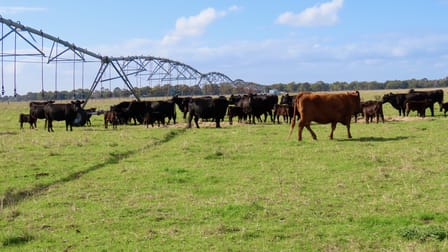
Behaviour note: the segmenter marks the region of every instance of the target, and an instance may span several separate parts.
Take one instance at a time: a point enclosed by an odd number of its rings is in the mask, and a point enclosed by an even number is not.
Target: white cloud
[[[286,12],[282,14],[277,18],[276,23],[294,26],[329,26],[333,25],[337,23],[339,19],[338,12],[342,8],[344,0],[333,0],[328,2],[308,8],[301,12],[297,14],[290,12]]]
[[[28,12],[35,12],[46,11],[47,9],[48,8],[39,7],[35,7],[17,6],[0,6],[0,14],[3,15],[11,15],[23,13]]]
[[[229,7],[228,10],[231,11],[238,11],[242,9],[241,7],[236,5],[233,5]]]
[[[208,25],[209,25],[218,18],[226,15],[227,13],[225,11],[219,12],[212,8],[207,8],[199,13],[198,15],[194,16],[187,17],[183,17],[179,18],[176,22],[175,30],[171,32],[163,38],[162,43],[167,45],[170,44],[174,44],[185,38],[189,37],[193,37],[201,35],[204,33]]]

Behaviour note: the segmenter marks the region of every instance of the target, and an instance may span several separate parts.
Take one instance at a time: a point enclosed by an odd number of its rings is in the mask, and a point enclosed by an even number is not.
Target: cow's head
[[[85,103],[85,101],[75,100],[77,101],[71,101],[71,103],[75,109],[75,111],[79,111],[77,110],[81,109],[81,104]]]
[[[184,112],[188,111],[189,105],[192,101],[192,98],[190,97],[185,97],[187,98],[183,98],[182,101],[182,112]]]
[[[280,103],[281,104],[292,104],[292,97],[288,95],[290,94],[287,93],[286,94],[281,96]]]
[[[229,98],[229,103],[232,104],[236,104],[240,99],[241,101],[241,95],[235,95],[231,94],[231,96]]]
[[[382,102],[385,103],[390,102],[393,98],[395,96],[392,92],[388,94],[385,94],[382,99]]]

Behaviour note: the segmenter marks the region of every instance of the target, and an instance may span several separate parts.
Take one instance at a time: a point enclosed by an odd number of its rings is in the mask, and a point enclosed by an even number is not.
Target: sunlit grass
[[[352,124],[353,139],[347,140],[345,127],[338,124],[333,141],[329,140],[330,125],[313,125],[319,140],[314,141],[306,130],[302,143],[296,140],[296,129],[291,140],[286,140],[289,128],[286,124],[277,125],[269,124],[225,126],[221,129],[204,127],[200,129],[187,129],[183,127],[151,128],[140,126],[119,126],[118,130],[103,129],[101,117],[94,117],[93,127],[75,128],[73,132],[66,132],[63,123],[57,123],[54,133],[49,133],[40,128],[36,130],[19,130],[16,115],[25,105],[8,107],[6,118],[11,121],[0,120],[0,158],[0,196],[4,201],[0,213],[0,248],[16,251],[43,250],[141,250],[164,251],[216,250],[261,251],[366,251],[391,250],[442,251],[447,249],[447,239],[442,236],[448,230],[447,183],[446,130],[448,120],[439,114],[434,118],[368,124],[362,123]],[[394,110],[385,107],[386,116],[396,117]]]

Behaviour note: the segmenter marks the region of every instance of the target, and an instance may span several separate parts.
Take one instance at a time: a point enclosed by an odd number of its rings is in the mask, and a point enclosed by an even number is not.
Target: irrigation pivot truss
[[[198,85],[226,83],[233,83],[232,79],[222,73],[216,72],[202,73],[190,65],[177,61],[165,58],[149,56],[105,56],[77,46],[74,44],[39,30],[23,25],[19,22],[15,22],[0,16],[1,28],[1,36],[0,40],[1,50],[0,54],[1,62],[1,73],[2,96],[5,92],[4,69],[5,62],[12,62],[14,66],[13,80],[14,86],[14,95],[16,95],[16,63],[25,61],[24,59],[33,58],[35,63],[41,63],[42,79],[41,77],[42,93],[44,88],[44,64],[54,63],[56,71],[55,76],[55,89],[57,86],[57,76],[58,62],[73,63],[73,71],[75,71],[75,63],[82,62],[82,83],[84,80],[84,62],[96,62],[100,65],[91,84],[89,92],[85,98],[84,106],[99,84],[117,79],[121,79],[136,99],[140,100],[139,96],[130,80],[131,76],[143,77],[149,82],[169,83],[183,81],[191,81]],[[75,92],[75,75],[73,72],[73,92]],[[28,47],[26,49],[18,48],[18,43],[22,46]],[[8,42],[9,48],[5,50],[4,45]],[[46,45],[47,44],[52,46],[44,46],[44,40]]]

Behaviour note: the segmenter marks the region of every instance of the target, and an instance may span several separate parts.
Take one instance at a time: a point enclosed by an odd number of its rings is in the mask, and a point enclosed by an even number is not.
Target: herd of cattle
[[[384,123],[384,116],[382,107],[383,103],[390,103],[392,107],[398,110],[400,116],[408,116],[411,111],[417,111],[418,116],[425,117],[425,109],[429,108],[434,117],[434,103],[439,103],[440,111],[444,110],[445,117],[448,110],[448,103],[443,103],[443,90],[417,91],[411,89],[408,93],[389,93],[384,95],[381,101],[367,101],[361,102],[359,91],[340,93],[324,93],[302,92],[295,96],[284,95],[279,98],[277,95],[263,94],[232,95],[228,98],[223,96],[217,97],[183,97],[175,96],[168,100],[154,101],[127,101],[111,106],[109,111],[97,111],[93,108],[84,110],[81,106],[84,102],[79,100],[63,104],[58,104],[53,101],[37,102],[29,102],[30,114],[20,114],[19,120],[21,129],[25,122],[29,123],[31,128],[35,128],[37,119],[45,119],[45,127],[49,132],[53,132],[53,121],[65,121],[67,131],[74,126],[82,126],[90,123],[90,116],[104,114],[104,125],[106,129],[110,123],[114,129],[121,124],[143,124],[149,126],[170,124],[171,120],[176,125],[176,105],[183,114],[183,118],[187,121],[187,127],[191,129],[193,119],[197,128],[199,119],[214,121],[217,129],[227,114],[230,125],[236,117],[239,123],[243,121],[253,124],[267,120],[268,116],[272,122],[280,123],[280,117],[291,124],[290,136],[297,120],[299,130],[297,139],[302,140],[302,131],[305,126],[315,140],[316,136],[310,127],[311,122],[324,123],[331,123],[331,139],[337,123],[341,123],[347,127],[348,138],[351,138],[350,129],[350,122],[353,115],[357,121],[357,114],[362,114],[368,124],[376,117],[377,124],[381,118]]]

